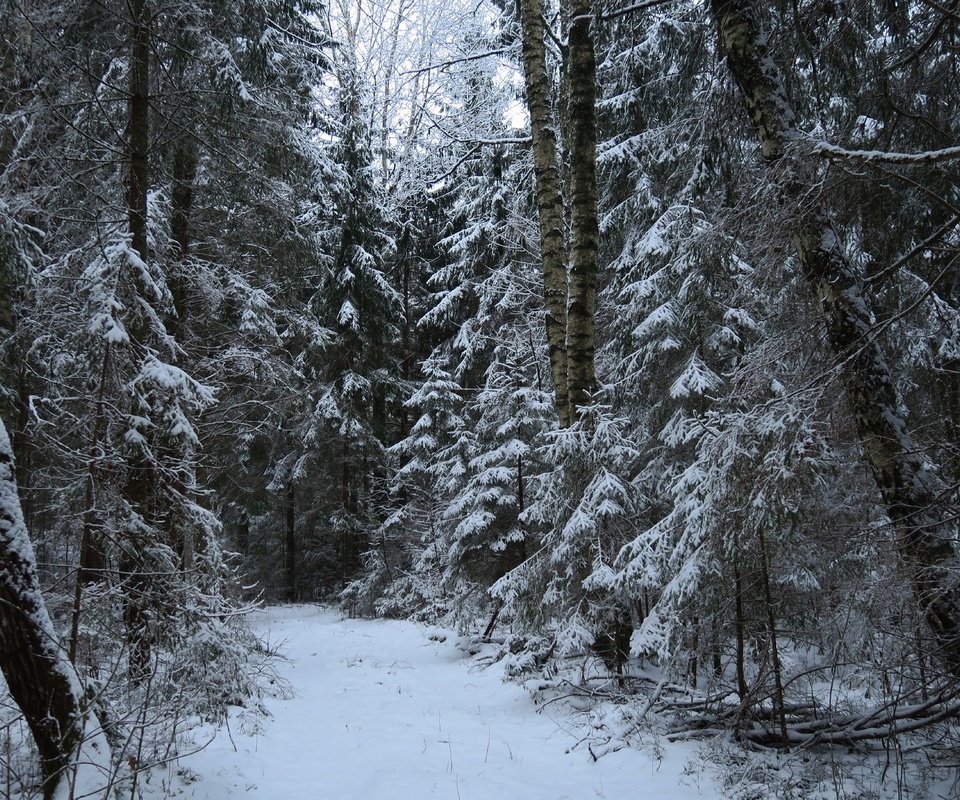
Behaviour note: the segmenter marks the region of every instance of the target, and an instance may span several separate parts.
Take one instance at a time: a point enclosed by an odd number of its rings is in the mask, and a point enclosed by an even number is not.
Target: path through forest
[[[423,628],[403,621],[344,620],[332,610],[303,605],[268,609],[256,624],[288,660],[280,663],[278,672],[290,683],[294,697],[267,701],[272,717],[255,725],[241,714],[202,751],[181,761],[191,781],[179,786],[183,797],[212,800],[241,797],[274,800],[303,797],[331,800],[401,800],[434,797],[458,800],[578,800],[646,797],[667,800],[720,797],[704,775],[687,776],[682,773],[691,750],[671,745],[660,761],[647,752],[621,750],[594,761],[585,747],[569,750],[583,736],[575,719],[557,706],[537,712],[529,693],[519,686],[502,681],[499,665],[479,670],[456,645],[454,634],[435,642]]]

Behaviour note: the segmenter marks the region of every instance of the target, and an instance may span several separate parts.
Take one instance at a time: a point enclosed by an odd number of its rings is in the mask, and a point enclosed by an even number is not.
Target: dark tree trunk
[[[873,334],[871,316],[856,270],[846,258],[832,224],[819,202],[807,199],[816,184],[814,167],[786,151],[795,127],[793,110],[757,19],[752,0],[711,0],[728,63],[758,134],[764,159],[778,165],[770,170],[786,202],[801,207],[794,225],[794,242],[807,281],[818,300],[833,353],[842,361],[842,378],[864,452],[879,487],[884,506],[895,527],[900,557],[906,566],[919,606],[936,639],[939,659],[955,677],[960,677],[960,591],[955,580],[956,554],[952,541],[958,532],[942,505],[940,480],[928,470],[906,423],[906,416],[900,406],[889,367]]]
[[[745,654],[746,624],[744,615],[742,579],[738,563],[734,562],[735,618],[736,648],[735,657],[735,666],[737,689],[741,703],[747,703],[748,690],[745,667]]]
[[[197,158],[195,146],[189,134],[183,134],[177,143],[174,155],[171,196],[171,216],[170,221],[172,238],[175,249],[174,256],[180,263],[170,271],[169,282],[172,296],[174,313],[167,318],[166,325],[170,334],[180,342],[186,330],[189,316],[187,283],[184,273],[183,263],[190,254],[191,248],[190,225],[197,166]]]
[[[242,510],[238,520],[236,532],[236,549],[242,556],[246,556],[248,551],[250,526],[249,521],[249,516],[246,510]]]
[[[591,402],[591,396],[596,390],[595,357],[595,316],[599,237],[597,173],[597,141],[595,117],[596,89],[596,61],[592,31],[592,0],[571,0],[570,11],[567,74],[569,121],[570,201],[571,236],[569,293],[566,337],[568,397],[571,422],[576,420],[579,409]]]
[[[110,372],[111,350],[111,342],[105,342],[100,372],[88,460],[85,493],[85,504],[81,537],[78,583],[82,585],[101,580],[106,566],[106,559],[97,529],[96,492],[98,465],[100,459],[101,441],[105,425],[105,392]]]
[[[550,105],[550,85],[546,56],[543,0],[519,0],[522,34],[522,57],[525,80],[526,102],[530,115],[537,203],[539,218],[546,311],[546,334],[552,375],[555,388],[555,404],[561,427],[567,427],[571,421],[567,384],[566,325],[567,283],[562,191],[557,156],[556,122]]]
[[[182,260],[190,254],[190,221],[193,203],[194,183],[196,178],[197,160],[196,149],[189,134],[184,134],[177,143],[173,165],[171,200],[171,232],[177,248],[177,255]]]
[[[296,539],[296,486],[291,482],[287,487],[285,506],[286,525],[285,546],[286,597],[287,601],[292,603],[297,601],[297,562]]]
[[[132,246],[144,261],[148,260],[147,215],[149,129],[149,88],[150,22],[149,12],[145,0],[131,0],[132,41],[130,75],[130,91],[128,103],[128,147],[129,169],[127,180],[127,208],[129,229],[132,236]]]
[[[344,585],[350,583],[355,577],[360,567],[363,538],[358,526],[360,492],[355,485],[358,472],[366,467],[356,468],[349,463],[349,449],[345,446],[341,471],[341,501],[343,514],[341,536],[341,577]],[[362,472],[364,481],[369,480],[369,473]]]
[[[341,503],[343,518],[341,522],[342,526],[340,538],[341,574],[342,584],[347,585],[352,575],[352,548],[353,540],[351,528],[352,522],[351,516],[350,466],[347,461],[346,447],[344,449],[343,461],[341,467]]]
[[[155,634],[155,621],[151,617],[151,611],[156,614],[150,584],[160,576],[152,575],[144,557],[148,544],[146,537],[153,534],[153,515],[150,508],[153,491],[153,469],[144,457],[132,460],[128,467],[129,473],[123,492],[131,517],[124,532],[119,567],[124,589],[124,618],[128,651],[128,673],[131,681],[136,684],[145,681],[150,674],[152,645]]]
[[[765,536],[761,528],[758,532],[761,559],[760,564],[763,587],[769,639],[771,663],[774,677],[774,712],[777,716],[779,722],[783,746],[787,748],[789,741],[786,720],[784,687],[782,676],[782,665],[776,628],[776,621],[769,569],[769,557]]]
[[[51,798],[83,735],[83,716],[79,683],[71,665],[61,653],[53,627],[43,602],[31,547],[19,504],[12,451],[5,427],[0,420],[0,665],[12,697],[24,715],[40,753],[45,798]]]
[[[147,543],[144,538],[152,528],[153,516],[150,508],[153,486],[152,466],[145,454],[140,453],[128,459],[128,476],[123,492],[131,514],[121,545],[120,569],[125,586],[124,615],[128,648],[128,668],[130,680],[137,684],[149,676],[153,633],[149,610],[150,598],[150,579],[144,557]],[[133,248],[145,263],[149,261],[147,229],[147,193],[148,187],[150,14],[146,0],[131,0],[129,7],[131,15],[131,53],[128,107],[127,152],[129,167],[127,178],[127,215]]]
[[[409,225],[404,227],[403,247],[401,251],[403,265],[402,270],[403,322],[401,336],[401,379],[408,382],[411,378],[411,368],[414,360],[414,356],[412,351],[411,330],[413,326],[413,316],[410,299],[411,263],[410,251],[411,247],[410,242],[411,237]],[[409,413],[406,404],[401,403],[399,424],[398,441],[406,438],[409,432]]]
[[[199,45],[195,31],[200,22],[195,9],[185,8],[173,45],[169,73],[182,96],[175,120],[179,131],[173,143],[170,220],[171,242],[167,280],[173,303],[164,323],[169,334],[181,345],[186,345],[190,323],[189,258],[192,248],[191,228],[198,160],[194,131],[197,124],[196,99],[190,73],[191,54]],[[176,547],[183,573],[190,573],[194,567],[196,554],[206,551],[206,539],[183,513],[169,513],[166,518],[165,533],[167,540]],[[173,491],[194,500],[196,460],[192,451],[184,453],[178,443],[172,442],[169,451],[172,456],[168,472]],[[170,358],[177,359],[177,353],[173,353]]]

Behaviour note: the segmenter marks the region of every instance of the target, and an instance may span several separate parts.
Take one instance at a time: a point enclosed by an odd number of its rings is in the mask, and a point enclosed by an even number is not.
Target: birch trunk
[[[899,554],[908,571],[916,599],[936,641],[939,659],[955,677],[960,677],[960,596],[955,575],[957,560],[951,539],[956,537],[956,522],[951,523],[942,505],[940,480],[927,469],[920,451],[909,432],[887,362],[873,336],[871,316],[856,271],[844,255],[834,228],[822,207],[808,201],[794,227],[794,241],[805,278],[818,299],[832,351],[843,362],[842,377],[863,450],[877,482],[886,510],[895,527]],[[763,155],[787,202],[799,205],[815,182],[814,168],[787,153],[787,145],[794,131],[794,113],[750,0],[710,0],[729,66],[758,134]]]
[[[566,323],[567,285],[562,193],[557,156],[557,138],[556,123],[550,103],[550,80],[547,67],[543,0],[519,0],[522,36],[522,58],[525,82],[526,102],[530,116],[537,203],[539,218],[546,312],[546,332],[551,369],[555,390],[555,405],[561,427],[568,427],[571,420],[567,383]]]

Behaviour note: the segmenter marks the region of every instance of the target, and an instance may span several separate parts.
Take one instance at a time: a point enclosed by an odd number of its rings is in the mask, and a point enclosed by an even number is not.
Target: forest
[[[323,603],[350,618],[402,619],[459,631],[518,681],[535,677],[540,697],[607,701],[671,741],[712,742],[729,769],[765,769],[784,752],[843,771],[841,753],[893,780],[894,797],[936,797],[934,781],[960,768],[960,0],[0,0],[0,671],[0,794],[15,799],[77,800],[78,753],[93,746],[110,781],[99,797],[141,797],[137,776],[176,758],[178,731],[261,702],[271,651],[246,620],[262,604]],[[817,798],[802,775],[795,785],[737,797]],[[873,798],[853,771],[824,797]]]

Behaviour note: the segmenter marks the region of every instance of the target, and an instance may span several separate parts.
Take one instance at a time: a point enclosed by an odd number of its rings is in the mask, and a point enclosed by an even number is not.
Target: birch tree
[[[546,325],[551,369],[556,395],[556,409],[562,428],[576,421],[580,410],[589,403],[596,386],[595,353],[595,321],[598,249],[599,243],[596,119],[596,59],[592,27],[595,23],[591,0],[577,0],[565,6],[568,37],[563,53],[560,106],[567,112],[559,115],[551,101],[553,83],[548,55],[544,1],[524,0],[519,5],[526,100],[530,118],[546,310]],[[557,153],[562,143],[569,166],[568,187],[563,185]],[[565,236],[564,201],[569,209],[570,234]]]
[[[555,403],[561,427],[567,427],[571,421],[568,381],[567,346],[567,255],[564,230],[564,209],[558,158],[558,127],[554,110],[551,105],[551,76],[547,55],[544,0],[522,0],[519,4],[520,21],[522,33],[522,58],[525,81],[526,104],[529,111],[540,231],[540,256],[542,265],[546,314],[546,335],[555,394]]]
[[[825,198],[817,196],[818,171],[809,158],[804,159],[797,137],[795,111],[784,87],[783,76],[773,58],[752,0],[712,0],[711,6],[725,52],[727,65],[741,92],[743,103],[756,131],[762,156],[792,216],[792,238],[804,276],[821,309],[829,347],[840,362],[839,371],[867,462],[875,478],[885,508],[895,528],[899,554],[906,567],[918,604],[938,644],[938,655],[953,676],[960,676],[960,591],[956,579],[956,525],[942,504],[944,488],[937,474],[930,469],[909,430],[905,412],[898,399],[890,367],[875,338],[874,323],[858,274],[844,251],[839,233],[826,210]]]

